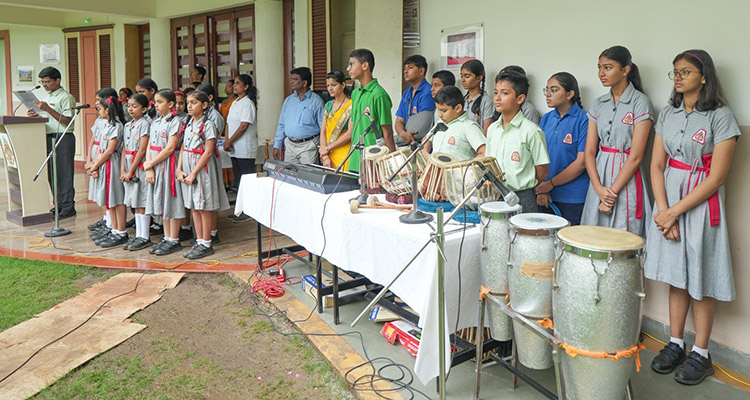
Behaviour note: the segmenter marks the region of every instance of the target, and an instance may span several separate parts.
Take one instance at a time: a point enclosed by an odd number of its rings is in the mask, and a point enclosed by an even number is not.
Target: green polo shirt
[[[69,117],[73,117],[73,111],[70,109],[75,106],[75,98],[61,87],[53,92],[48,92],[46,97],[44,100],[53,110],[62,115]],[[65,124],[56,120],[50,115],[47,122],[45,123],[46,133],[62,133],[67,124]],[[74,127],[72,124],[67,132],[73,132]]]
[[[382,125],[392,125],[392,120],[391,109],[392,105],[391,100],[387,93],[379,84],[376,78],[365,86],[356,88],[352,93],[352,106],[351,119],[353,122],[353,129],[351,141],[353,147],[370,124],[370,120],[364,115],[365,110],[369,108],[370,114],[382,134]],[[360,151],[355,151],[350,158],[348,166],[350,171],[355,172],[359,172],[360,155]],[[365,146],[376,145],[376,137],[374,132],[367,134],[364,141]]]
[[[483,130],[478,124],[468,117],[468,115],[466,112],[447,124],[448,130],[436,133],[434,137],[431,139],[433,152],[443,152],[455,156],[460,161],[468,161],[476,156],[476,150],[486,142]]]
[[[539,126],[528,120],[519,111],[504,130],[502,126],[502,117],[490,125],[487,134],[485,154],[496,158],[501,169],[505,174],[505,185],[512,190],[517,191],[533,188],[538,184],[535,175],[535,166],[547,164],[550,162],[546,147],[546,142],[544,133]]]

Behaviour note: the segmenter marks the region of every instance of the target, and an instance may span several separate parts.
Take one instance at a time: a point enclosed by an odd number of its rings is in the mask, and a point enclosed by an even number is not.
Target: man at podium
[[[45,125],[46,131],[47,154],[51,151],[55,142],[64,132],[66,126],[71,120],[75,103],[75,98],[60,86],[61,76],[60,71],[53,67],[46,67],[39,72],[40,83],[47,93],[43,101],[36,101],[35,105],[50,115]],[[74,127],[72,124],[57,149],[57,202],[59,209],[59,218],[62,219],[74,216],[76,212],[74,204],[75,191],[73,182],[74,176],[75,138],[73,131]],[[48,170],[48,180],[53,193],[53,171],[50,163]],[[38,116],[33,110],[29,110],[28,115],[33,117]],[[54,207],[50,212],[55,212]]]

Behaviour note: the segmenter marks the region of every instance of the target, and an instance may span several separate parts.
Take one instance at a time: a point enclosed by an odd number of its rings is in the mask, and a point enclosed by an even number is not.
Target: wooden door
[[[80,53],[81,57],[80,62],[81,76],[86,78],[80,80],[81,90],[81,95],[80,102],[84,104],[90,104],[91,107],[83,110],[80,117],[83,121],[84,159],[88,161],[90,149],[88,144],[91,139],[92,135],[91,129],[97,117],[97,113],[95,105],[96,101],[95,95],[99,88],[100,77],[99,79],[98,55],[99,51],[96,31],[85,31],[80,33]]]

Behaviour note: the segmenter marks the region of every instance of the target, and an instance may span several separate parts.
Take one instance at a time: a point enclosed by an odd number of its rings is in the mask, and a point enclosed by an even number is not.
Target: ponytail
[[[627,76],[627,80],[632,84],[636,90],[643,92],[639,70],[636,64],[632,62],[632,55],[626,47],[617,45],[604,50],[599,57],[605,57],[620,64],[621,68],[630,67],[630,71]]]
[[[124,124],[126,123],[122,106],[119,102],[118,94],[116,90],[112,88],[101,88],[96,94],[100,99],[100,105],[107,108],[109,117],[109,123],[113,125],[117,122]]]
[[[634,88],[640,92],[644,92],[643,91],[640,74],[639,75],[639,70],[636,64],[631,62],[630,67],[630,72],[628,73],[627,80],[633,84]]]
[[[580,91],[578,83],[575,77],[571,74],[567,72],[558,72],[551,76],[550,79],[555,78],[565,92],[574,91],[574,95],[570,102],[577,103],[580,108],[583,108],[581,100]]]

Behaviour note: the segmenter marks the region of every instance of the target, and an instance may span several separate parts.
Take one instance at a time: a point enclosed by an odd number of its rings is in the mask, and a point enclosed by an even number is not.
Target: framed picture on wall
[[[40,64],[59,64],[60,60],[60,44],[40,44],[39,48]]]
[[[454,70],[459,70],[462,64],[469,60],[478,59],[483,59],[483,24],[473,24],[456,27],[441,29],[441,65],[443,69]]]
[[[18,83],[29,83],[33,82],[34,78],[34,66],[17,66],[18,78]]]

